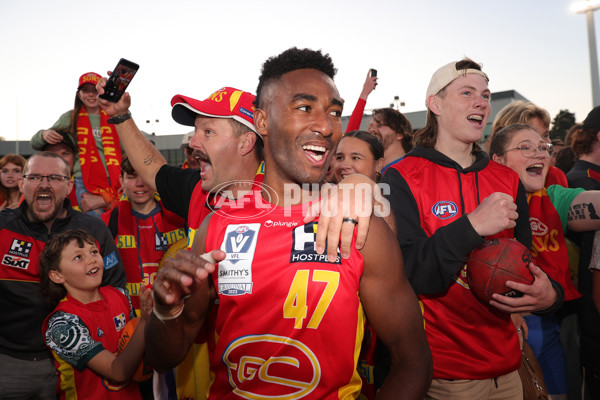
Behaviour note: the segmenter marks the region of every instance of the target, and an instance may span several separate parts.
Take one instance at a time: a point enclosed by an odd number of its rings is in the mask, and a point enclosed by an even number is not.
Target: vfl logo
[[[443,220],[448,219],[454,217],[457,213],[457,208],[456,204],[450,201],[438,201],[432,208],[432,213],[438,218]]]
[[[15,256],[28,258],[33,245],[33,243],[28,242],[18,239],[13,239],[10,249],[8,253]]]
[[[325,253],[321,255],[317,253],[315,248],[316,234],[318,225],[315,221],[310,223],[296,227],[292,232],[293,237],[292,239],[293,245],[290,257],[290,263],[305,262],[317,262],[330,264]],[[336,260],[333,264],[341,264],[341,256],[338,246]]]
[[[225,234],[224,239],[221,245],[221,249],[227,253],[226,259],[220,262],[218,266],[218,288],[219,294],[230,296],[236,296],[252,293],[252,263],[254,256],[260,228],[260,223],[254,223],[250,224],[242,224],[228,225]]]
[[[232,259],[229,261],[233,264],[238,263],[240,253],[247,253],[249,249],[255,234],[255,231],[251,230],[246,226],[240,226],[234,231],[229,233],[226,237],[226,252]]]
[[[266,334],[244,336],[234,340],[228,345],[223,354],[222,361],[227,367],[230,383],[235,394],[246,399],[275,398],[292,400],[304,398],[318,387],[322,373],[318,359],[308,346],[301,342],[287,337]],[[303,371],[300,376],[297,371]],[[272,394],[279,393],[278,397]]]
[[[534,217],[530,217],[530,225],[533,237],[534,236],[544,236],[548,233],[548,229],[547,225],[546,225],[538,219]]]

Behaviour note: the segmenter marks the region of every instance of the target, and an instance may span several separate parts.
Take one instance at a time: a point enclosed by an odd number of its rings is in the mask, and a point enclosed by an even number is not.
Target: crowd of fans
[[[225,398],[330,398],[523,399],[519,369],[523,345],[531,347],[540,365],[550,400],[600,398],[600,238],[600,109],[596,107],[562,139],[549,139],[550,115],[541,106],[521,101],[512,102],[497,113],[489,140],[479,145],[491,111],[487,74],[471,59],[452,62],[436,70],[426,91],[427,125],[416,132],[403,114],[392,107],[372,110],[366,131],[360,130],[366,104],[379,79],[369,71],[344,135],[341,130],[342,101],[333,80],[336,71],[329,56],[313,50],[292,48],[264,62],[256,94],[223,86],[203,100],[177,94],[171,101],[174,121],[193,128],[180,145],[187,158],[183,166],[170,165],[137,126],[129,110],[133,97],[128,92],[116,103],[99,99],[107,79],[91,71],[79,77],[74,106],[48,129],[40,129],[30,141],[37,152],[27,160],[13,153],[0,158],[0,306],[5,311],[0,318],[0,398],[47,399],[67,398],[190,399]],[[498,295],[485,305],[469,292],[465,263],[470,253],[490,238],[515,238],[531,250],[533,285],[507,284],[523,294],[516,298]],[[365,185],[370,188],[367,215],[361,215],[343,188],[356,192]],[[388,212],[371,215],[378,205]],[[326,213],[334,204],[341,213]],[[290,186],[302,196],[288,195]]]

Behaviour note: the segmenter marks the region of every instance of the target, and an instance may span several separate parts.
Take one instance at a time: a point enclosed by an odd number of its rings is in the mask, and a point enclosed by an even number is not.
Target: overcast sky
[[[149,0],[121,1],[22,0],[0,3],[0,48],[0,119],[3,123],[0,135],[9,140],[27,140],[38,130],[52,125],[62,113],[72,108],[78,77],[91,70],[105,75],[123,57],[138,63],[141,68],[128,89],[132,97],[132,112],[141,129],[159,134],[186,133],[191,129],[177,124],[170,117],[170,100],[175,93],[203,99],[222,86],[231,86],[255,93],[261,65],[265,59],[293,46],[321,49],[331,55],[339,71],[335,82],[346,101],[344,115],[351,114],[369,68],[378,68],[380,79],[376,91],[368,98],[367,109],[387,107],[397,95],[406,105],[400,110],[406,112],[423,110],[425,93],[431,75],[440,66],[467,56],[482,64],[489,77],[491,92],[514,89],[533,102],[547,109],[553,118],[561,108],[574,112],[578,121],[582,121],[592,107],[586,17],[569,11],[572,0],[503,0],[499,1],[435,0],[367,0],[242,1],[238,0],[209,1]]]

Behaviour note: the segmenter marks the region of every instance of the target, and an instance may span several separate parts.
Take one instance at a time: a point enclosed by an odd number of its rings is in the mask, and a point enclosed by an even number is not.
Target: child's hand
[[[140,319],[146,319],[150,316],[153,307],[152,290],[145,286],[141,286],[140,291],[139,297],[140,303]]]

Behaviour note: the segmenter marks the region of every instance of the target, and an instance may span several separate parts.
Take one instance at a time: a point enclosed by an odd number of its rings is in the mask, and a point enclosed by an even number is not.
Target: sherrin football
[[[519,297],[523,294],[506,286],[505,282],[509,280],[525,284],[533,284],[534,278],[528,267],[533,258],[529,250],[522,244],[515,239],[497,238],[486,242],[471,253],[467,262],[467,277],[470,290],[480,301],[487,305],[492,298],[494,293],[512,297]]]

